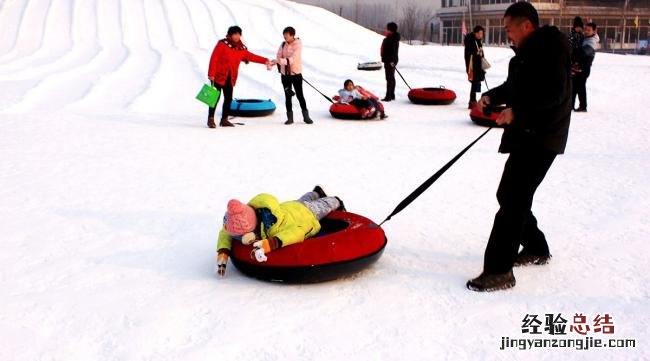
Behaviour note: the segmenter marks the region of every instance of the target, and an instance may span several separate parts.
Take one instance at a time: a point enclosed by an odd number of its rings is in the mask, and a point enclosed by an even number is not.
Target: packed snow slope
[[[333,120],[328,113],[329,102],[306,85],[307,103],[316,124],[285,126],[283,93],[278,74],[258,64],[242,65],[234,97],[272,99],[279,106],[274,116],[237,120],[246,126],[212,129],[205,127],[207,109],[193,98],[205,79],[212,48],[233,23],[242,26],[244,43],[256,54],[273,57],[282,40],[282,28],[293,25],[304,43],[304,77],[328,95],[334,95],[347,77],[383,96],[383,72],[357,72],[356,63],[378,60],[381,37],[321,9],[279,0],[210,1],[206,0],[1,0],[0,5],[0,299],[0,360],[358,360],[559,359],[650,360],[648,232],[650,159],[647,109],[649,58],[598,53],[588,85],[589,113],[574,113],[566,155],[559,156],[536,195],[534,210],[555,256],[548,266],[516,269],[517,287],[508,291],[480,295],[465,289],[465,280],[480,274],[484,249],[497,207],[495,193],[506,156],[496,153],[502,131],[494,129],[414,203],[384,225],[389,242],[381,259],[373,267],[347,278],[316,285],[269,284],[244,277],[230,264],[225,279],[213,276],[216,237],[228,199],[245,200],[265,191],[283,200],[295,199],[318,182],[344,199],[348,209],[379,222],[416,187],[484,130],[469,121],[467,106],[469,84],[464,73],[462,47],[401,45],[399,68],[412,87],[443,85],[458,92],[457,102],[448,106],[417,106],[407,102],[407,87],[400,81],[395,102],[386,103],[388,120],[364,122]],[[500,349],[503,338],[636,339],[636,347],[578,350],[574,348]],[[545,314],[561,315],[572,326],[576,312],[588,316],[589,333],[552,336],[543,331]],[[487,47],[486,54],[493,66],[487,77],[490,87],[505,80],[510,49]],[[613,318],[614,334],[595,333],[592,320],[607,313]],[[528,315],[538,315],[543,335],[528,335],[521,321]]]

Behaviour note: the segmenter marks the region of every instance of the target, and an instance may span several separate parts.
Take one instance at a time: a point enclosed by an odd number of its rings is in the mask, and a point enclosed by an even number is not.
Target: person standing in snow
[[[308,238],[315,236],[320,230],[321,226],[319,221],[335,210],[345,211],[344,205],[340,198],[327,196],[322,187],[318,184],[313,190],[305,194],[297,200],[280,203],[274,196],[264,193],[257,195],[246,204],[234,199],[228,201],[227,210],[223,219],[223,227],[219,233],[217,245],[216,273],[224,277],[233,239],[254,247],[254,256],[259,263],[267,260],[266,254],[279,248],[301,242]]]
[[[273,64],[277,64],[281,75],[281,80],[284,90],[287,115],[286,125],[293,124],[292,98],[295,94],[301,107],[304,122],[311,125],[313,121],[309,116],[307,107],[303,92],[302,61],[301,62],[302,48],[302,43],[300,39],[295,37],[295,29],[290,26],[283,29],[283,36],[285,40],[279,48]]]
[[[482,67],[483,49],[483,45],[482,41],[485,29],[482,26],[478,25],[473,29],[473,32],[466,35],[464,39],[464,54],[466,69],[468,76],[468,80],[471,82],[470,97],[468,109],[472,109],[477,105],[476,92],[481,92],[481,83],[485,78],[485,72]]]
[[[584,24],[583,20],[580,16],[576,16],[573,20],[573,27],[570,32],[568,38],[570,51],[571,51],[572,62],[575,62],[574,56],[576,51],[581,47],[584,39],[583,28],[584,28]]]
[[[233,89],[236,83],[238,74],[238,69],[242,60],[246,63],[251,61],[257,63],[266,64],[268,69],[271,63],[268,59],[249,52],[241,40],[242,29],[238,26],[232,26],[228,29],[226,38],[219,40],[212,53],[209,65],[208,78],[211,82],[211,84],[221,91],[223,95],[222,115],[219,126],[224,127],[232,127],[233,125],[228,119],[233,93]],[[214,119],[216,104],[214,108],[210,106],[207,125],[211,128],[217,128]]]
[[[477,105],[482,110],[491,104],[506,104],[507,108],[500,113],[495,123],[505,126],[498,152],[509,153],[497,192],[499,206],[485,252],[483,272],[477,277],[467,282],[467,288],[476,291],[490,291],[514,287],[516,282],[512,271],[513,266],[538,265],[547,263],[552,258],[544,235],[537,225],[537,221],[531,210],[534,194],[557,155],[564,152],[567,140],[571,113],[571,83],[570,79],[571,61],[567,37],[554,26],[539,27],[538,13],[529,2],[518,2],[509,6],[504,15],[505,30],[515,50],[515,56],[510,60],[507,79],[503,84],[483,94]],[[524,248],[518,253],[520,244]]]
[[[596,24],[592,22],[585,24],[584,31],[584,38],[582,46],[575,51],[574,60],[575,61],[572,67],[572,82],[573,86],[572,97],[572,107],[575,107],[575,98],[578,97],[579,101],[579,107],[574,109],[577,112],[587,112],[587,105],[586,82],[590,74],[591,67],[595,56],[595,50],[600,39],[596,31]]]
[[[380,52],[385,71],[385,75],[387,83],[386,94],[382,101],[387,101],[395,100],[395,91],[396,83],[395,76],[396,66],[399,60],[398,56],[399,48],[399,44],[401,37],[397,31],[398,27],[396,23],[390,21],[386,27],[385,38],[382,43]]]

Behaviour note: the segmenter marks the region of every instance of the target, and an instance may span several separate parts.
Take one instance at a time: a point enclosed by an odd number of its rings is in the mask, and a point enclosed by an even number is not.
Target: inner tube
[[[231,103],[230,110],[230,115],[244,117],[257,117],[269,115],[275,111],[276,107],[274,103],[270,99],[266,100],[262,99],[233,99]]]
[[[456,98],[456,93],[449,89],[442,87],[436,88],[421,88],[411,89],[408,94],[408,97],[410,101],[416,104],[433,105],[447,105],[453,103]]]
[[[358,108],[351,104],[339,103],[333,103],[329,109],[330,114],[335,118],[339,119],[358,120],[362,119],[361,112]],[[362,120],[369,120],[377,116],[378,110],[375,110],[375,113],[368,117]],[[383,105],[381,102],[380,106],[383,110]]]
[[[503,127],[496,124],[495,122],[499,115],[506,107],[504,106],[492,106],[491,109],[492,111],[490,115],[487,115],[476,106],[471,109],[470,113],[470,117],[473,122],[479,125],[485,126],[496,127]]]
[[[380,258],[387,243],[387,239],[382,228],[367,218],[350,212],[333,211],[325,218],[321,220],[321,230],[317,235],[302,242],[278,249],[268,253],[266,262],[258,262],[250,255],[254,247],[244,245],[238,241],[233,241],[230,259],[237,269],[248,276],[266,281],[290,283],[312,283],[328,281],[357,272],[367,267]]]
[[[357,67],[358,70],[371,71],[383,69],[382,68],[383,65],[382,62],[366,62],[364,63],[359,63]]]

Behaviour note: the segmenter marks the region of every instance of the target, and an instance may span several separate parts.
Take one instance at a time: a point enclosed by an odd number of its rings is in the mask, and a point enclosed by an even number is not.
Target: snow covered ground
[[[483,252],[497,206],[494,196],[506,156],[497,154],[501,131],[493,130],[412,205],[383,226],[390,241],[381,259],[371,268],[348,278],[317,285],[269,284],[246,278],[231,265],[224,280],[212,275],[217,232],[229,198],[247,199],[262,191],[291,200],[320,182],[344,199],[348,209],[380,222],[405,196],[485,129],[472,124],[466,109],[469,87],[462,68],[462,47],[401,46],[400,69],[412,87],[445,85],[459,94],[455,104],[438,107],[412,105],[406,100],[407,87],[399,81],[396,101],[387,104],[388,121],[356,122],[331,119],[326,100],[307,86],[305,92],[315,125],[284,126],[283,96],[278,74],[256,64],[242,65],[234,97],[274,99],[279,108],[272,117],[236,120],[247,124],[230,129],[205,127],[206,109],[193,98],[204,80],[211,49],[231,24],[241,25],[245,42],[257,55],[272,56],[282,40],[281,29],[292,24],[304,42],[304,77],[328,94],[335,94],[347,77],[383,96],[383,72],[357,72],[356,62],[377,60],[381,37],[321,9],[279,0],[120,0],[0,0],[0,323],[0,360],[345,360],[572,359],[647,360],[650,323],[648,243],[649,223],[650,133],[646,112],[650,58],[598,53],[588,85],[589,113],[574,113],[567,152],[557,160],[537,194],[534,210],[549,240],[554,258],[547,267],[516,269],[517,287],[505,292],[478,294],[464,289],[465,281],[481,272]],[[573,348],[500,349],[503,338],[636,339],[636,348],[577,350]],[[586,315],[589,333],[552,336],[543,330],[546,314],[560,315],[573,326],[576,312]],[[488,48],[490,87],[505,79],[510,49]],[[614,334],[595,333],[593,318],[607,313],[613,318]],[[538,314],[542,335],[524,334],[524,317]]]

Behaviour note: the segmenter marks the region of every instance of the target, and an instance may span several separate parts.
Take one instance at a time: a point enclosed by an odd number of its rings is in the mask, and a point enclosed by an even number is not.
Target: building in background
[[[613,51],[629,51],[633,49],[640,49],[644,51],[648,46],[648,31],[650,27],[650,0],[536,0],[531,2],[538,11],[540,18],[540,24],[548,24],[557,26],[564,32],[568,33],[572,26],[574,16],[580,16],[586,21],[594,21],[597,25],[597,32],[601,39],[601,49]],[[503,15],[506,9],[514,0],[441,0],[441,7],[437,11],[440,21],[437,37],[442,44],[461,44],[463,37],[463,27],[470,31],[476,25],[483,25],[486,29],[486,43],[497,45],[507,45],[508,41],[503,28]]]

